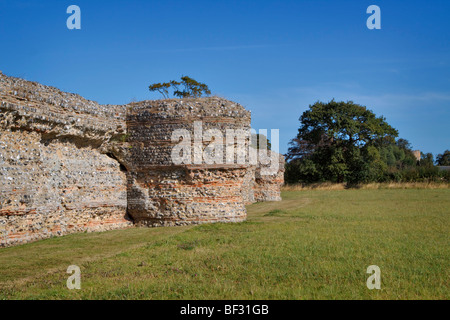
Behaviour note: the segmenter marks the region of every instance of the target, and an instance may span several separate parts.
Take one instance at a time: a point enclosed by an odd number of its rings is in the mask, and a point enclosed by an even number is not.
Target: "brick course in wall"
[[[171,158],[172,143],[171,136],[174,129],[186,129],[194,138],[194,121],[201,121],[204,130],[218,128],[224,135],[227,129],[250,129],[250,113],[238,104],[221,98],[173,99],[140,102],[127,105],[102,105],[79,96],[33,82],[0,74],[0,246],[8,246],[75,232],[111,230],[135,225],[154,226],[167,226],[216,222],[236,222],[246,220],[245,204],[256,201],[279,200],[284,164],[276,175],[260,176],[261,167],[244,164],[191,164],[174,165]],[[210,142],[203,140],[203,147]],[[285,161],[280,156],[280,165]]]

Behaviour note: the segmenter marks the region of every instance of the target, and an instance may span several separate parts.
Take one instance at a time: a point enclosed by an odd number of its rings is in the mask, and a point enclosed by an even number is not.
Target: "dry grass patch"
[[[324,183],[300,184],[289,184],[282,187],[282,191],[296,191],[319,190],[334,190],[357,189],[369,190],[380,189],[446,189],[450,188],[450,184],[444,182],[440,183],[436,182],[410,182],[408,183],[404,182],[400,183],[394,182],[361,184],[353,186],[349,186],[345,183],[338,183],[322,182]]]

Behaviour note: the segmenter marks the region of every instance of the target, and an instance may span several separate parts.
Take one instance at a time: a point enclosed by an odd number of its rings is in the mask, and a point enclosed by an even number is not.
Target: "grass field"
[[[362,190],[324,190],[284,191],[282,203],[259,203],[248,206],[248,222],[234,224],[213,224],[189,227],[161,228],[136,228],[100,233],[76,234],[0,250],[0,299],[449,299],[450,235],[450,189],[368,189]],[[378,265],[381,270],[381,290],[369,290],[366,286],[368,265]],[[67,267],[73,264],[81,268],[81,290],[67,290]]]

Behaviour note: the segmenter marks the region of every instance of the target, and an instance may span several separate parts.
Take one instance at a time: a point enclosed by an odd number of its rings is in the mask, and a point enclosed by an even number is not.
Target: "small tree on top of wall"
[[[158,92],[162,94],[164,98],[169,98],[169,93],[168,89],[172,87],[173,89],[173,96],[175,97],[184,98],[193,97],[195,98],[211,94],[209,87],[205,84],[199,82],[194,79],[187,76],[182,76],[180,81],[171,80],[170,82],[162,83],[155,83],[150,85],[148,89],[152,92]]]

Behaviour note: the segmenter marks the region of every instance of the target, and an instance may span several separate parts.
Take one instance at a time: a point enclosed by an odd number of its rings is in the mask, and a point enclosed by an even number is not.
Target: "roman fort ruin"
[[[283,183],[284,157],[268,150],[269,162],[236,161],[240,153],[231,162],[227,154],[220,154],[224,161],[207,161],[207,157],[197,155],[196,150],[202,152],[214,141],[239,150],[238,140],[225,141],[227,132],[236,131],[250,132],[250,113],[239,104],[217,97],[153,100],[132,103],[125,105],[101,105],[75,94],[60,91],[56,88],[4,75],[0,73],[0,246],[4,247],[71,233],[102,231],[137,226],[171,226],[217,222],[239,222],[246,219],[245,205],[259,201],[281,201],[280,188]],[[192,137],[192,159],[202,160],[189,163],[173,162],[173,149],[184,139],[174,140],[173,133],[179,130]],[[200,122],[204,131],[217,133],[199,138],[195,125]],[[245,136],[243,150],[252,150],[250,134]],[[277,170],[272,172],[266,168],[273,166],[275,160]]]

